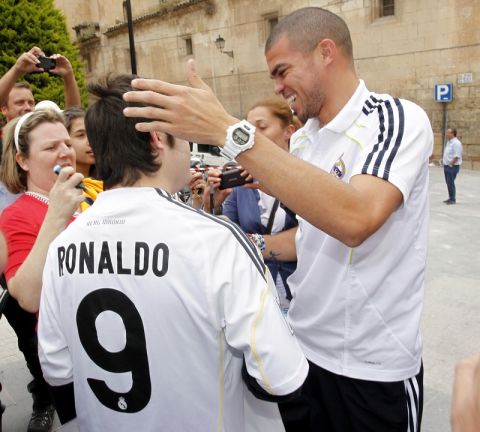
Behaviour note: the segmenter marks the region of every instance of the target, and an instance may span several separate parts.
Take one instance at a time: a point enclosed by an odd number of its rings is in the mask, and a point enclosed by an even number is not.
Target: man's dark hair
[[[131,81],[137,76],[125,75],[110,75],[105,79],[105,83],[90,84],[87,89],[98,100],[88,109],[85,119],[86,130],[89,142],[95,155],[97,175],[104,183],[104,189],[108,189],[116,185],[130,186],[138,180],[142,174],[156,173],[161,165],[155,160],[156,154],[151,145],[150,133],[140,132],[135,129],[136,122],[148,122],[148,119],[140,118],[128,118],[123,115],[123,109],[129,106],[146,106],[138,103],[128,103],[123,100],[123,94],[132,90]],[[168,145],[173,146],[173,137],[167,136]]]
[[[347,59],[350,59],[353,63],[353,51],[351,38],[349,30],[344,20],[337,15],[325,9],[317,7],[307,7],[295,11],[281,19],[274,27],[266,42],[265,53],[267,53],[272,47],[282,36],[286,35],[292,46],[294,48],[304,53],[311,53],[322,39],[330,39],[334,41],[337,46],[342,49]]]
[[[454,136],[457,137],[457,132],[456,128],[450,128]]]

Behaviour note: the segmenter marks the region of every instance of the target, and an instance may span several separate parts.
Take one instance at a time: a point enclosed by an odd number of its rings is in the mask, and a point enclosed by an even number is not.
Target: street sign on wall
[[[435,84],[434,93],[434,98],[436,102],[451,102],[453,98],[453,84],[449,83],[445,84]]]

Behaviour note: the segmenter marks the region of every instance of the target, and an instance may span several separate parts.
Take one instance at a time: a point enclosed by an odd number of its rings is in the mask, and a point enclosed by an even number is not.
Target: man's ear
[[[29,171],[29,168],[28,163],[26,158],[23,154],[17,153],[15,156],[15,160],[24,171]]]
[[[335,57],[337,53],[337,47],[334,41],[327,38],[320,41],[315,49],[315,53],[321,57],[325,66],[331,63]]]
[[[6,118],[8,113],[8,109],[7,105],[1,105],[0,108],[1,113],[2,113]]]

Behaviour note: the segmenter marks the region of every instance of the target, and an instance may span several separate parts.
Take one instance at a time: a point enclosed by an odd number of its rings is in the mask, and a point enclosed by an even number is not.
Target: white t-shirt
[[[374,175],[395,185],[403,194],[403,203],[380,228],[358,247],[351,248],[321,231],[300,217],[296,240],[298,263],[296,272],[288,279],[293,296],[288,316],[297,337],[309,360],[334,373],[360,379],[379,381],[399,381],[416,375],[420,369],[422,344],[419,330],[424,291],[424,278],[426,262],[429,212],[428,199],[428,162],[433,146],[433,135],[427,116],[421,108],[411,102],[369,92],[361,80],[358,88],[347,104],[331,122],[320,129],[318,120],[309,120],[303,129],[294,134],[292,146],[294,154],[330,173],[341,181],[348,182],[354,175],[363,174]]]
[[[275,198],[259,190],[259,202],[258,202],[262,226],[267,227],[273,207],[275,200]],[[284,230],[285,227],[286,213],[285,211],[279,204],[274,216],[273,223],[271,231],[272,234],[278,233]]]
[[[273,282],[255,248],[236,225],[176,202],[168,193],[150,188],[122,188],[101,193],[88,212],[82,213],[50,246],[44,272],[38,331],[40,359],[45,378],[50,384],[56,386],[74,382],[76,409],[80,431],[244,431],[243,385],[240,372],[244,356],[249,374],[267,391],[277,395],[291,393],[303,383],[308,370],[308,364],[278,306]]]

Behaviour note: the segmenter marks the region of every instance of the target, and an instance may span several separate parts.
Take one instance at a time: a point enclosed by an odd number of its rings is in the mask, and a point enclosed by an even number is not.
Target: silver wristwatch
[[[221,155],[230,160],[235,159],[238,154],[253,147],[255,135],[255,126],[243,119],[241,122],[231,126],[227,129],[227,133],[225,145],[220,151]]]

